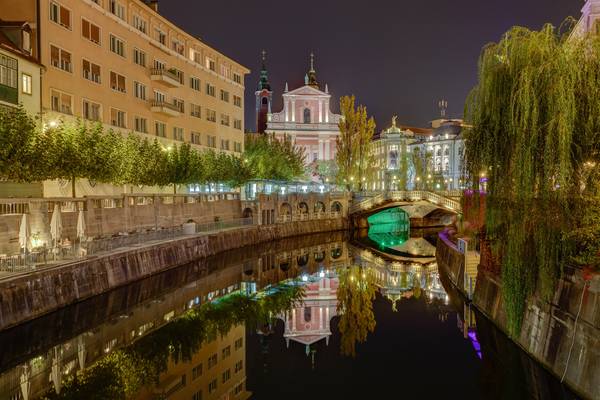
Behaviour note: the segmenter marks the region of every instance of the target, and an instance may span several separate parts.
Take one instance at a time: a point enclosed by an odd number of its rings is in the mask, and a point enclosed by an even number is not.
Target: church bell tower
[[[263,49],[262,54],[262,65],[260,73],[260,78],[257,89],[255,93],[256,99],[256,133],[264,133],[267,127],[267,122],[268,115],[272,112],[271,108],[272,104],[272,93],[270,84],[268,78],[268,73],[266,67],[266,53]]]

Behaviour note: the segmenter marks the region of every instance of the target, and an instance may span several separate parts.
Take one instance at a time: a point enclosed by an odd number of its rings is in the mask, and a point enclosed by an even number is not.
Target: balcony
[[[170,117],[178,117],[182,115],[181,109],[176,105],[169,103],[165,101],[161,101],[153,100],[151,103],[151,111],[157,113]]]
[[[176,87],[181,87],[182,85],[177,74],[169,70],[165,69],[159,69],[153,68],[155,69],[151,69],[151,80],[163,83],[167,86],[175,88]]]

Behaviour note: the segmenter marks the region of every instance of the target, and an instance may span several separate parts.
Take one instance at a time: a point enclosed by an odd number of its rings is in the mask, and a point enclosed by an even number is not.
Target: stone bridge
[[[423,222],[427,219],[437,220],[441,225],[448,225],[452,217],[461,213],[461,206],[459,201],[444,196],[440,194],[427,191],[387,191],[353,204],[349,209],[349,213],[353,221],[355,227],[367,227],[368,223],[366,221],[368,217],[381,211],[394,207],[398,207],[404,210],[408,215],[411,220],[411,226],[423,225]]]

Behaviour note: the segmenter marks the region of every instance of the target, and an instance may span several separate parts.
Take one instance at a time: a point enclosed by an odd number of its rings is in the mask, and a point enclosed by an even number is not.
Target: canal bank
[[[197,234],[140,247],[123,249],[109,254],[6,278],[0,282],[0,330],[8,328],[39,317],[55,310],[150,276],[185,264],[200,258],[212,256],[230,250],[291,237],[326,232],[347,230],[348,226],[347,220],[343,218],[287,222],[283,224],[253,226],[205,234]]]
[[[600,277],[596,276],[586,280],[581,270],[565,267],[552,300],[548,302],[537,292],[528,298],[520,335],[511,339],[558,378],[563,379],[566,384],[583,397],[594,399],[600,398]],[[501,278],[478,267],[475,289],[472,297],[473,305],[504,332],[508,334],[506,315],[503,304]],[[459,250],[445,235],[441,234],[437,244],[436,256],[440,272],[447,275],[449,279],[463,294],[467,294],[463,286],[465,271],[464,256]]]

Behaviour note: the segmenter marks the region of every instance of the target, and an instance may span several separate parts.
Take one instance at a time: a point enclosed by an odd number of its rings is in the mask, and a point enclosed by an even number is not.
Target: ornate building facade
[[[261,131],[258,123],[261,119],[261,115],[267,110],[267,120],[265,132],[273,134],[278,138],[282,138],[286,135],[290,136],[297,147],[304,149],[306,157],[304,161],[308,164],[318,161],[327,161],[335,159],[336,151],[336,141],[339,134],[338,125],[341,115],[333,113],[330,109],[331,95],[326,84],[323,90],[317,80],[316,71],[314,67],[314,55],[311,55],[310,69],[305,77],[304,85],[290,91],[287,82],[282,96],[284,109],[276,113],[271,112],[272,93],[267,78],[266,67],[261,72],[261,80],[259,84],[259,89],[256,93],[257,97],[257,130]]]
[[[424,187],[436,190],[460,190],[463,184],[462,174],[464,157],[464,140],[462,134],[462,120],[456,120],[443,118],[432,121],[431,128],[417,128],[397,125],[395,116],[392,121],[392,126],[382,131],[371,143],[371,151],[375,159],[371,180],[368,185],[368,189],[377,191],[386,190],[413,190]],[[424,176],[419,176],[414,164],[415,160],[415,153],[419,155],[419,159],[427,163]]]

